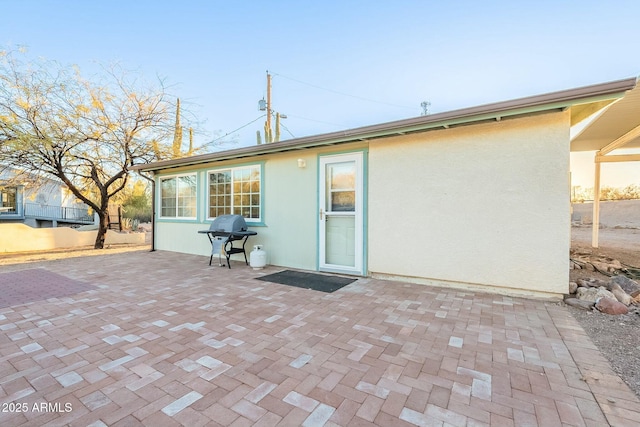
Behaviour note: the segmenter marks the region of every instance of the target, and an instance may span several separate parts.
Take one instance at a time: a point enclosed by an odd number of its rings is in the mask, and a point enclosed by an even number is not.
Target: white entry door
[[[319,191],[319,237],[320,270],[346,273],[359,275],[363,274],[363,166],[362,153],[350,153],[338,155],[324,156],[320,158]]]

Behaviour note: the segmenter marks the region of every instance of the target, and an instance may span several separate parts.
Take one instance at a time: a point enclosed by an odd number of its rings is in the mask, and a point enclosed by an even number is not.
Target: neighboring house
[[[258,233],[247,245],[262,244],[272,265],[299,269],[341,273],[444,286],[554,296],[568,292],[570,235],[570,186],[569,155],[573,145],[582,150],[580,137],[571,142],[570,129],[629,92],[637,93],[635,78],[332,133],[141,165],[133,168],[154,175],[157,206],[154,235],[156,249],[204,255],[210,254],[209,240],[197,230],[207,229],[212,219],[221,214],[238,213],[244,215],[250,228]],[[601,133],[610,143],[626,130],[603,128]],[[640,114],[634,115],[628,125],[639,126]]]
[[[56,227],[63,224],[70,225],[90,224],[94,223],[94,218],[86,204],[80,202],[68,189],[62,182],[53,179],[40,177],[36,179],[33,175],[8,168],[2,168],[0,172],[0,223],[19,222],[35,227]]]

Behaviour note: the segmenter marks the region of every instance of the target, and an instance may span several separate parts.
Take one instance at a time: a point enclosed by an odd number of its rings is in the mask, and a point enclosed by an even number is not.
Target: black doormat
[[[303,272],[288,270],[284,271],[256,278],[256,279],[270,282],[302,288],[331,293],[353,282],[358,279]]]

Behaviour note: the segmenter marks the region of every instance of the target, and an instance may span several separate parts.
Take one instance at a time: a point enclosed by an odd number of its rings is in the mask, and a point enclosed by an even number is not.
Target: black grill
[[[206,234],[211,242],[212,248],[209,265],[211,265],[214,254],[219,255],[219,266],[223,266],[221,259],[220,254],[224,255],[227,261],[227,265],[230,269],[230,258],[232,254],[239,253],[243,253],[245,259],[245,263],[248,264],[245,248],[246,242],[249,236],[258,234],[254,231],[248,231],[245,219],[240,215],[221,215],[213,220],[210,226],[209,230],[202,230],[198,233]],[[241,241],[242,247],[234,247],[233,241]]]

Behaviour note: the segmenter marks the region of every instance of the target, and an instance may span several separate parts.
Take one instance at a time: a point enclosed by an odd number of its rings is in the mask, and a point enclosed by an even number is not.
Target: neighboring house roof
[[[58,185],[64,187],[68,187],[59,179],[50,175],[37,174],[0,163],[0,180],[12,180],[18,182],[26,182],[43,184],[48,183]]]
[[[133,170],[146,171],[154,171],[217,161],[242,158],[321,146],[361,141],[477,123],[487,121],[492,121],[553,111],[560,111],[572,106],[581,105],[596,106],[600,109],[636,86],[636,77],[550,93],[445,112],[335,132],[228,150],[183,158],[161,161],[132,167]],[[586,107],[572,112],[572,124],[585,119],[590,108]]]

